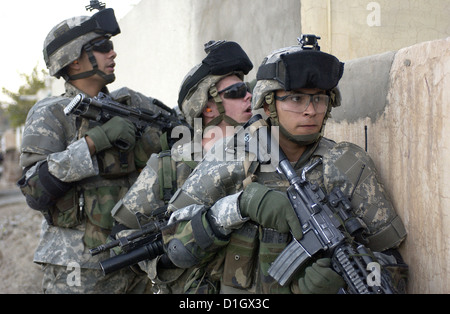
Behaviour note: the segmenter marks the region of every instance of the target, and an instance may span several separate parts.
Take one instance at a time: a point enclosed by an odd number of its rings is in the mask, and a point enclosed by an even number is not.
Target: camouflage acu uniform
[[[202,143],[203,129],[209,126],[217,126],[223,121],[228,125],[238,125],[237,121],[227,116],[223,101],[217,89],[217,84],[224,78],[234,75],[243,80],[245,74],[249,72],[253,66],[247,55],[237,43],[224,41],[209,41],[205,46],[206,57],[185,76],[181,85],[178,101],[179,108],[187,122],[193,129],[193,141],[186,143],[187,138],[191,139],[191,132],[183,134],[182,141],[175,143],[170,150],[168,145],[160,154],[151,156],[146,166],[135,183],[113,210],[113,217],[128,228],[137,228],[145,222],[145,218],[154,219],[154,213],[162,208],[166,208],[168,202],[176,191],[184,182],[203,155],[204,150]],[[192,271],[181,268],[169,268],[159,267],[161,256],[151,261],[144,261],[140,263],[141,268],[148,273],[153,282],[157,293],[180,293],[184,291],[185,282]],[[219,114],[206,125],[201,119],[203,111],[211,97],[218,109]],[[214,141],[219,137],[216,133]]]
[[[153,136],[158,137],[158,130],[151,128],[146,132],[142,141],[137,141],[134,150],[125,154],[114,147],[91,157],[83,134],[95,124],[83,118],[64,115],[63,109],[79,91],[73,85],[66,83],[66,92],[63,96],[47,98],[35,104],[28,114],[22,141],[20,164],[25,170],[19,184],[31,207],[46,213],[47,219],[43,221],[40,241],[34,257],[36,263],[48,265],[47,269],[54,267],[64,274],[68,265],[74,262],[88,273],[92,272],[97,278],[102,276],[97,262],[110,256],[104,253],[94,257],[88,253],[88,249],[104,243],[109,235],[114,222],[111,216],[111,209],[126,192],[138,176],[137,168],[143,168],[150,154],[160,150],[159,141],[153,141]],[[50,208],[36,208],[38,199],[46,195],[39,169],[45,162],[48,166],[48,172],[62,182],[70,184],[71,188],[63,197],[54,201]],[[151,99],[126,88],[123,88],[110,94],[115,99],[131,106],[137,106],[156,111]],[[126,270],[114,276],[109,276],[111,282],[124,280],[129,283],[116,288],[113,284],[103,286],[106,290],[96,292],[109,293],[128,292],[135,286],[132,282],[146,282],[145,277]],[[90,293],[88,280],[98,281],[92,275],[89,279],[74,290],[68,285],[58,286],[57,291],[76,292],[84,291]],[[50,290],[55,287],[43,287]]]
[[[187,160],[183,160],[182,156],[186,157],[186,152],[202,152],[203,149],[199,143],[188,143],[181,146],[177,145],[170,150],[163,150],[161,153],[152,155],[136,181],[131,187],[127,193],[116,205],[112,211],[112,215],[115,220],[129,228],[138,229],[140,225],[144,224],[149,221],[144,218],[154,219],[154,213],[167,206],[168,202],[178,188],[182,186],[185,181],[197,164],[193,156]],[[191,271],[180,268],[172,268],[166,269],[157,266],[162,256],[159,257],[153,260],[147,260],[139,263],[140,268],[147,273],[153,284],[153,292],[161,294],[176,293],[183,293],[185,282]]]
[[[222,293],[294,293],[299,291],[297,281],[293,280],[290,286],[282,287],[267,274],[270,265],[291,240],[291,236],[261,226],[241,216],[239,206],[239,197],[245,187],[247,178],[263,184],[272,189],[285,192],[289,185],[285,177],[274,169],[262,171],[262,165],[250,158],[237,158],[233,156],[235,141],[230,141],[226,147],[214,146],[169,203],[169,210],[173,211],[169,225],[163,232],[165,242],[170,257],[170,251],[180,251],[180,246],[185,248],[184,259],[196,267],[185,287],[188,292],[208,291],[213,292],[219,288]],[[398,246],[406,236],[406,232],[378,178],[378,174],[372,161],[365,151],[351,143],[337,143],[323,137],[319,142],[309,145],[299,161],[292,165],[300,176],[303,169],[321,157],[324,162],[306,174],[306,179],[319,185],[328,192],[337,185],[348,197],[355,187],[352,205],[357,215],[361,217],[370,229],[371,249],[379,251]],[[214,156],[221,156],[223,151],[228,161],[219,160]],[[366,165],[359,181],[358,177],[362,164]],[[296,274],[297,279],[302,275],[303,269]]]

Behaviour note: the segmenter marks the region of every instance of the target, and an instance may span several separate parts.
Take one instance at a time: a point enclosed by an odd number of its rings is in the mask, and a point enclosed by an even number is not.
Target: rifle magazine
[[[311,256],[303,247],[298,241],[294,240],[283,251],[271,265],[268,271],[269,275],[277,281],[280,285],[284,286],[291,281],[292,277],[295,273]]]

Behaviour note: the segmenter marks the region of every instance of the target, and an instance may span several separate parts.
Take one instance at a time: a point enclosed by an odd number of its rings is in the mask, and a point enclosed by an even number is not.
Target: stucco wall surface
[[[409,293],[450,293],[450,214],[449,209],[450,189],[450,38],[422,43],[395,52],[354,60],[346,64],[346,72],[340,84],[343,95],[343,104],[333,112],[333,118],[328,121],[325,135],[338,141],[350,141],[365,147],[365,126],[367,126],[368,151],[374,161],[399,213],[405,224],[408,234],[407,239],[400,249],[410,267],[410,282],[408,288]]]
[[[302,32],[319,34],[323,37],[321,45],[323,50],[333,54],[342,60],[350,60],[382,53],[392,50],[398,50],[422,42],[443,38],[450,35],[450,0],[435,0],[431,1],[415,0],[321,0],[301,0]]]

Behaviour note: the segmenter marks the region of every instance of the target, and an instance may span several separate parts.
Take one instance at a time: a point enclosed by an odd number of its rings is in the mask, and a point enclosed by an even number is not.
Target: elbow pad
[[[49,207],[55,204],[56,200],[61,197],[70,190],[73,184],[64,182],[58,179],[49,172],[47,162],[43,162],[37,165],[33,172],[30,175],[31,168],[26,172],[18,182],[18,185],[26,199],[28,205],[33,209],[41,211],[48,210]]]
[[[199,263],[199,262],[205,254],[205,250],[214,242],[208,235],[202,222],[202,218],[205,210],[201,210],[194,215],[190,220],[180,221],[164,230],[167,236],[168,230],[175,231],[172,238],[168,243],[166,250],[169,258],[178,268],[189,268]]]
[[[172,263],[176,266],[180,268],[187,268],[191,267],[195,265],[199,262],[199,259],[194,256],[184,245],[181,240],[174,238],[169,243],[166,248],[167,254]]]
[[[38,175],[43,186],[47,191],[50,196],[56,199],[61,197],[67,193],[72,187],[72,183],[63,182],[54,176],[50,173],[48,167],[48,163],[44,162],[39,168]]]
[[[170,259],[177,267],[184,268],[188,268],[194,266],[203,261],[207,261],[229,242],[229,237],[224,237],[215,233],[208,220],[207,215],[204,211],[199,211],[189,220],[179,221],[164,228],[162,231],[165,243],[167,243],[166,250],[167,254]]]

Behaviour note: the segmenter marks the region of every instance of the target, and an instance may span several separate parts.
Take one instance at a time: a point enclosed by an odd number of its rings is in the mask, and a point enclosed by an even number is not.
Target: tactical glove
[[[128,150],[135,146],[135,126],[129,121],[121,117],[115,116],[103,125],[95,127],[87,131],[86,135],[90,137],[94,143],[95,147],[97,153],[110,148],[114,145],[120,149],[124,150]]]
[[[310,266],[305,269],[305,275],[298,280],[299,290],[304,294],[336,294],[342,286],[344,288],[345,283],[342,277],[330,268],[331,260],[328,258],[323,258],[318,260]]]
[[[247,217],[265,227],[274,229],[281,233],[288,233],[290,230],[292,234],[298,240],[302,238],[302,229],[298,218],[289,200],[285,194],[277,191],[272,190],[261,184],[253,182],[246,187],[240,198],[240,208],[242,217]]]

